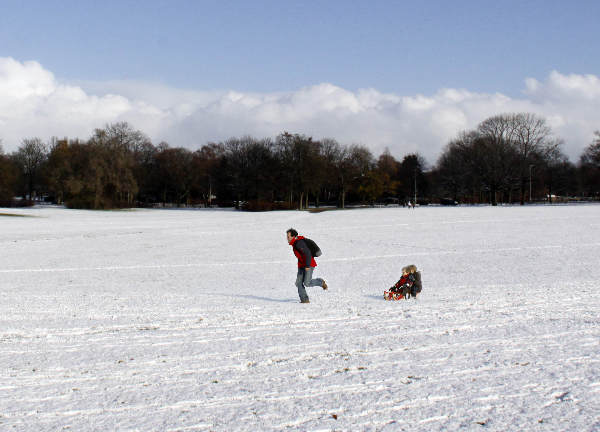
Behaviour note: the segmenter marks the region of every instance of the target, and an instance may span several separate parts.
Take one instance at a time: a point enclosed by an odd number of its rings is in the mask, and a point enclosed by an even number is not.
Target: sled
[[[383,296],[385,300],[389,300],[391,301],[396,300],[400,300],[404,299],[404,295],[400,292],[386,291],[384,291],[384,296]]]

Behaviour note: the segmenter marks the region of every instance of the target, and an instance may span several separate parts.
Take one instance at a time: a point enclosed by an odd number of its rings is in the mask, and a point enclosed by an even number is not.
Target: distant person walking
[[[314,259],[313,253],[309,247],[309,240],[299,235],[295,229],[291,228],[286,231],[288,244],[292,247],[293,252],[298,260],[298,270],[295,284],[297,287],[301,303],[310,303],[305,287],[319,286],[326,290],[328,289],[327,283],[322,278],[312,279],[314,269],[317,265]]]

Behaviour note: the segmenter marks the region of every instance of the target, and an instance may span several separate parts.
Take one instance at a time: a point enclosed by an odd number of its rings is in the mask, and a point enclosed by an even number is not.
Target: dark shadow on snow
[[[239,298],[240,297],[251,299],[267,301],[273,302],[288,303],[293,302],[297,302],[300,300],[286,299],[277,299],[271,298],[252,295],[237,295],[233,297]]]
[[[364,297],[377,300],[386,301],[383,297],[383,293],[382,295],[367,295]]]
[[[225,297],[236,298],[244,298],[252,300],[257,300],[273,302],[284,303],[292,303],[297,302],[300,300],[288,299],[281,299],[271,298],[253,295],[245,295],[239,294],[235,295],[221,294],[214,294],[212,295],[217,295]]]

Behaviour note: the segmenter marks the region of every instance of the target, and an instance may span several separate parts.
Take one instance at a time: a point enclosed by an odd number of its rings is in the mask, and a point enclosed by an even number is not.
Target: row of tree
[[[436,168],[437,181],[443,191],[457,200],[466,201],[486,201],[495,205],[498,201],[509,202],[515,201],[517,196],[521,204],[541,195],[551,200],[554,195],[589,197],[598,198],[600,187],[598,174],[600,166],[600,133],[596,132],[596,140],[582,152],[578,166],[571,163],[567,157],[561,150],[562,140],[555,138],[543,118],[527,113],[520,113],[494,116],[482,121],[475,130],[463,132],[447,145],[439,159]]]
[[[90,139],[52,139],[48,144],[37,138],[24,139],[16,152],[4,155],[0,145],[0,205],[10,205],[16,196],[24,197],[26,202],[43,199],[76,208],[102,209],[154,205],[224,205],[259,210],[335,205],[342,208],[351,203],[406,203],[410,201],[451,203],[458,202],[475,203],[524,202],[556,195],[574,195],[598,199],[600,195],[600,132],[574,165],[561,151],[561,141],[555,138],[543,118],[527,113],[494,116],[483,121],[475,130],[463,132],[446,146],[435,166],[429,168],[420,154],[410,154],[397,161],[387,150],[376,158],[367,147],[360,145],[343,146],[333,139],[314,140],[310,137],[284,132],[274,139],[258,139],[248,136],[205,145],[194,151],[161,143],[155,146],[146,135],[125,123],[116,123],[96,130]]]

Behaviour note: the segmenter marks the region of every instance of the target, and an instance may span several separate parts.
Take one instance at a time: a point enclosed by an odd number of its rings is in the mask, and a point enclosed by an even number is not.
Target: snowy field
[[[0,209],[27,217],[0,216],[0,429],[4,431],[317,431],[441,431],[464,430],[523,431],[600,431],[600,205],[567,206],[421,208],[414,210],[400,208],[339,211],[250,213],[208,210],[144,210],[109,212],[76,211],[53,208]],[[314,276],[326,278],[331,290],[308,288],[311,304],[300,304],[294,284],[296,263],[284,235],[289,226],[316,240],[324,251]],[[399,278],[401,266],[413,263],[422,270],[423,292],[416,301],[385,302],[381,294]]]

